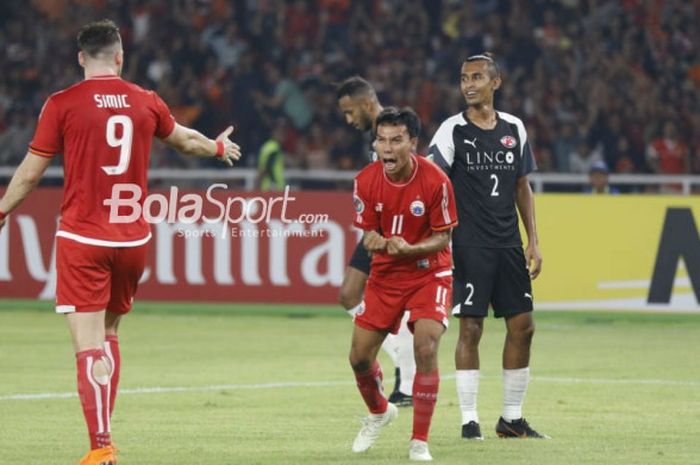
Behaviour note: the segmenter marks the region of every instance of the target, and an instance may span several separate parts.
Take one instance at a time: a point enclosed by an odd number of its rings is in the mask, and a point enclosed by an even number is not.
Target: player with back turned
[[[420,125],[417,115],[410,109],[386,108],[377,117],[376,147],[378,159],[360,172],[355,178],[354,201],[356,214],[354,224],[364,231],[363,245],[373,255],[370,274],[364,296],[365,306],[356,316],[349,360],[355,375],[357,386],[370,413],[352,445],[353,452],[365,452],[374,444],[383,428],[398,416],[398,408],[384,397],[382,386],[382,371],[376,358],[380,347],[388,333],[397,333],[405,312],[410,312],[408,323],[413,335],[415,359],[417,369],[413,385],[413,430],[409,450],[409,460],[432,461],[428,446],[428,434],[437,398],[439,379],[437,354],[440,339],[447,326],[452,284],[452,262],[449,247],[450,231],[456,224],[454,196],[450,181],[440,169],[428,160],[415,154]]]
[[[83,26],[78,35],[78,61],[84,69],[84,80],[49,97],[41,112],[34,137],[25,158],[17,169],[0,203],[0,230],[5,224],[9,213],[19,206],[36,186],[55,155],[63,154],[64,190],[60,222],[56,236],[56,267],[57,273],[56,312],[66,315],[76,357],[78,393],[88,429],[91,451],[81,460],[80,465],[116,465],[116,452],[111,440],[111,420],[120,376],[121,360],[117,332],[122,316],[130,311],[146,259],[147,243],[151,237],[150,226],[142,217],[131,223],[115,225],[110,220],[110,209],[105,200],[110,199],[115,185],[126,184],[137,187],[144,193],[140,200],[142,208],[147,188],[147,174],[152,138],[157,137],[186,155],[218,158],[229,166],[241,156],[240,148],[227,138],[233,129],[229,127],[214,140],[176,123],[167,106],[156,93],[141,88],[120,78],[124,57],[119,29],[111,20],[101,20]]]
[[[455,355],[457,388],[462,416],[462,437],[469,439],[483,439],[476,407],[479,381],[479,344],[483,331],[483,324],[490,304],[497,318],[504,317],[507,333],[503,353],[503,381],[504,387],[503,410],[496,427],[498,437],[546,437],[531,428],[522,416],[522,406],[529,379],[530,346],[534,332],[532,280],[540,273],[542,261],[535,222],[534,197],[527,177],[536,167],[523,122],[518,117],[493,109],[494,92],[502,85],[499,67],[489,54],[468,57],[462,64],[460,86],[467,105],[466,110],[449,118],[442,123],[430,144],[429,155],[449,176],[454,185],[459,221],[452,238],[455,271],[453,314],[460,319],[460,331]],[[516,206],[528,235],[528,244],[523,253]]]

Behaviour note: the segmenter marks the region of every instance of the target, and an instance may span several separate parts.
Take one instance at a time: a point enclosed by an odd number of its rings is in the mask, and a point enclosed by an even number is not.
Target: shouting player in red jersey
[[[145,265],[147,243],[151,236],[150,227],[143,218],[129,224],[109,224],[109,207],[103,202],[111,197],[113,185],[124,183],[138,186],[145,194],[151,142],[154,136],[187,155],[218,158],[230,166],[240,158],[240,148],[228,139],[233,127],[228,128],[214,140],[176,123],[167,106],[156,93],[141,88],[120,78],[124,58],[119,30],[111,20],[91,22],[80,29],[77,39],[79,48],[78,60],[84,71],[85,80],[50,96],[42,109],[35,134],[25,158],[16,171],[0,204],[0,229],[5,225],[7,215],[17,207],[37,185],[55,154],[63,153],[64,195],[56,243],[57,288],[56,312],[66,314],[77,361],[78,390],[89,433],[91,449],[79,465],[116,465],[115,450],[111,443],[110,421],[119,382],[120,358],[117,331],[121,317],[130,311],[137,286]]]
[[[414,154],[420,125],[417,115],[410,109],[387,108],[378,115],[376,146],[378,159],[360,172],[355,179],[354,201],[356,212],[354,224],[364,230],[363,242],[368,252],[373,254],[370,274],[365,292],[365,309],[357,314],[349,359],[361,394],[370,412],[352,447],[354,452],[364,452],[374,444],[382,429],[399,415],[396,406],[388,402],[382,390],[382,371],[376,359],[379,348],[389,332],[396,334],[405,311],[410,311],[409,328],[414,332],[414,350],[417,370],[413,386],[414,419],[409,454],[410,460],[427,461],[432,460],[427,444],[429,428],[437,397],[439,378],[437,357],[439,340],[447,325],[447,311],[451,301],[452,279],[452,260],[449,248],[450,230],[457,225],[454,196],[449,178],[434,164]]]

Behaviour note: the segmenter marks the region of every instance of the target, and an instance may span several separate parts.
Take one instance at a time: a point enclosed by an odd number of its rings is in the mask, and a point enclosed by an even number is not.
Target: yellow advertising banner
[[[551,309],[664,310],[673,311],[700,312],[700,238],[697,233],[700,222],[700,197],[694,196],[558,195],[543,194],[536,197],[536,209],[541,250],[543,255],[543,272],[533,283],[536,308]]]

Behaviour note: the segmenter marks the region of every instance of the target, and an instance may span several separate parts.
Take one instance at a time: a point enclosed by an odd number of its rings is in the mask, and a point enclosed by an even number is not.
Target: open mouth
[[[387,170],[392,170],[396,168],[396,159],[394,158],[383,158],[382,161],[384,165]]]

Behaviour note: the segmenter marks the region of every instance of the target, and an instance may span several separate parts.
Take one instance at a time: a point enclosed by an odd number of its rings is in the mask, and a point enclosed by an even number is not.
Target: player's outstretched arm
[[[229,166],[233,166],[233,162],[239,160],[241,155],[240,147],[229,139],[229,135],[233,132],[233,127],[229,126],[214,140],[210,139],[199,132],[193,129],[177,124],[175,126],[171,134],[163,141],[185,155],[205,157],[215,157],[220,159]]]
[[[387,251],[389,255],[399,257],[417,255],[428,255],[443,250],[448,246],[450,238],[450,231],[434,231],[431,236],[415,244],[408,244],[402,236],[393,236],[387,240]]]
[[[34,189],[40,181],[46,169],[51,163],[52,158],[38,156],[28,152],[23,160],[18,167],[13,176],[4,195],[0,201],[0,231],[6,222],[5,216],[15,209]]]
[[[528,244],[525,250],[525,257],[531,279],[535,279],[541,272],[543,259],[539,248],[535,217],[534,196],[526,175],[518,178],[516,189],[516,203],[528,237]]]

